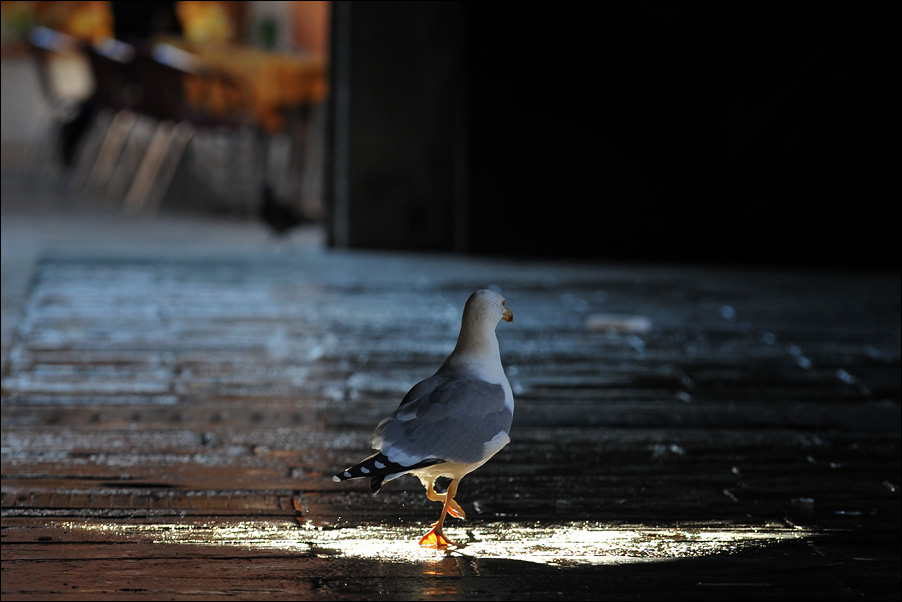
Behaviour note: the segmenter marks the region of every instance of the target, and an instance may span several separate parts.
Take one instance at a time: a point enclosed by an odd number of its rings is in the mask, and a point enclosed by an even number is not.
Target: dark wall
[[[447,51],[449,43],[463,52],[452,56],[464,64],[465,81],[451,88],[466,91],[463,102],[447,102],[448,88],[436,87],[435,78],[424,78],[414,105],[432,98],[439,103],[438,121],[465,116],[466,134],[430,125],[423,137],[451,151],[433,165],[432,185],[421,183],[423,210],[451,232],[450,237],[432,237],[432,249],[460,248],[474,253],[599,259],[807,265],[899,266],[897,227],[890,213],[900,198],[900,100],[895,88],[900,66],[899,2],[604,2],[600,3],[420,3],[429,34],[419,40],[424,56]],[[390,90],[391,78],[358,91],[358,98],[409,93],[409,89]],[[376,52],[355,67],[354,81],[384,58]],[[451,181],[463,186],[464,194],[443,196],[438,183]],[[410,4],[385,3],[381,7],[406,13]],[[417,112],[392,115],[396,127]],[[443,37],[434,36],[436,23],[444,23]],[[436,72],[458,73],[446,65]],[[381,45],[370,31],[369,44]],[[353,137],[370,135],[357,128]],[[356,21],[364,31],[373,25]],[[436,21],[438,6],[446,13]]]
[[[332,90],[328,188],[331,240],[337,246],[367,248],[418,249],[449,249],[453,247],[455,208],[462,205],[465,192],[457,165],[462,163],[458,154],[465,140],[465,55],[463,6],[453,2],[333,2],[331,68]]]

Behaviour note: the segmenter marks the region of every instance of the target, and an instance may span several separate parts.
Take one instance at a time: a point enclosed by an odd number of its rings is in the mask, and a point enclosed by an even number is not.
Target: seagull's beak
[[[507,322],[512,322],[513,320],[513,314],[510,309],[504,308],[503,314],[502,315],[502,319]]]

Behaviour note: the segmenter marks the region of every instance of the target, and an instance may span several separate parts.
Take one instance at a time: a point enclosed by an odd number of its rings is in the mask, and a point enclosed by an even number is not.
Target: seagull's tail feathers
[[[445,462],[441,459],[426,459],[409,466],[398,463],[392,462],[381,451],[333,476],[333,481],[338,482],[350,479],[371,477],[371,489],[374,494],[378,493],[385,482],[398,477],[409,471]]]
[[[371,478],[370,485],[371,490],[374,495],[379,493],[384,483],[386,478],[384,475],[382,475]]]

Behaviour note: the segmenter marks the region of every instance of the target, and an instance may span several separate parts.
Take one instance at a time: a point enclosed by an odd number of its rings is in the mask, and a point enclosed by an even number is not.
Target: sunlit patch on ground
[[[62,526],[69,529],[108,533],[111,538],[176,545],[225,546],[247,549],[282,551],[325,557],[346,557],[397,561],[430,562],[452,555],[516,560],[552,565],[593,564],[621,564],[657,561],[733,553],[744,549],[767,546],[783,541],[814,536],[811,531],[775,524],[753,526],[710,523],[681,524],[677,526],[609,525],[600,523],[540,524],[487,524],[469,529],[448,529],[447,534],[460,545],[443,551],[420,547],[417,543],[422,530],[409,527],[367,526],[352,528],[328,529],[271,521],[245,521],[240,523],[206,524],[118,524],[86,522],[69,522]]]

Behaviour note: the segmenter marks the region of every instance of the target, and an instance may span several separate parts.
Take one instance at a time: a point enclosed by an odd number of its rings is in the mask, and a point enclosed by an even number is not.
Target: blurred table
[[[245,88],[245,96],[254,120],[259,127],[270,134],[282,131],[286,126],[285,111],[305,107],[321,102],[327,94],[326,63],[323,57],[306,54],[292,54],[269,51],[249,46],[227,45],[196,45],[180,40],[165,40],[169,44],[198,56],[210,67],[229,74]],[[203,104],[208,110],[218,102],[223,102],[222,110],[226,111],[225,100],[216,100],[222,96],[221,91],[211,90],[208,81],[201,79],[187,81],[185,85],[188,103]]]

